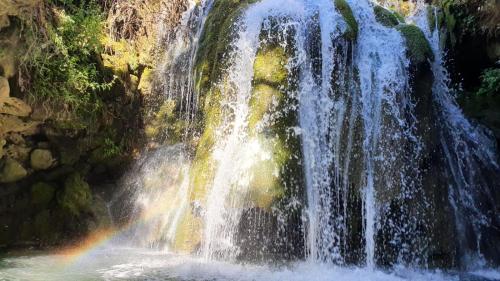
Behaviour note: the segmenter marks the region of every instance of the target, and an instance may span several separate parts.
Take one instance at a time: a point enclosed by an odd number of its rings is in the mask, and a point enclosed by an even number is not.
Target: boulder
[[[10,88],[8,80],[4,77],[1,77],[0,75],[0,99],[4,98],[8,98],[10,95]]]
[[[24,178],[28,175],[28,173],[24,167],[17,161],[13,159],[9,158],[8,158],[1,169],[0,176],[0,183],[10,183],[18,181]]]
[[[40,122],[30,121],[24,121],[18,117],[10,115],[0,114],[0,136],[10,132],[16,132],[21,133],[25,135],[32,135],[36,133],[36,130]]]
[[[74,173],[69,175],[64,184],[64,190],[58,194],[58,202],[62,209],[66,211],[71,215],[75,216],[79,216],[83,211],[88,210],[92,202],[92,196],[90,188],[88,184],[82,177],[79,173]]]
[[[23,101],[17,98],[9,97],[1,97],[1,92],[0,94],[0,113],[5,114],[21,117],[25,117],[29,116],[32,110],[30,106],[28,105]],[[1,83],[0,86],[1,88]]]
[[[34,170],[46,170],[53,166],[56,160],[54,158],[51,151],[46,149],[36,149],[31,152],[30,158],[30,162],[31,166]]]

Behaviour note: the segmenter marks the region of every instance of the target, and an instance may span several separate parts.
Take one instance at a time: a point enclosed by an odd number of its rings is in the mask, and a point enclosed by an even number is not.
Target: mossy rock
[[[55,195],[56,188],[53,186],[47,183],[41,182],[39,182],[32,185],[31,190],[31,202],[33,205],[42,206],[46,206],[54,199]]]
[[[5,162],[1,168],[0,169],[0,183],[11,183],[16,182],[26,177],[28,174],[27,170],[22,166],[22,164],[15,160],[10,158],[7,158]]]
[[[286,66],[288,59],[283,48],[277,47],[261,53],[256,57],[254,64],[254,80],[269,83],[267,84],[278,86],[283,84],[286,80],[288,73]]]
[[[139,80],[137,89],[144,95],[148,95],[151,94],[152,88],[152,82],[154,74],[154,71],[150,68],[145,68]]]
[[[193,210],[187,209],[180,219],[176,233],[175,240],[173,244],[173,248],[179,251],[189,253],[193,253],[197,251],[201,244],[202,236],[202,229],[203,225],[201,217],[195,215]]]
[[[428,61],[434,61],[434,54],[430,45],[423,32],[416,25],[403,24],[396,27],[401,33],[405,39],[407,50],[408,55],[410,59],[414,64],[419,65]]]
[[[346,34],[348,39],[353,40],[357,38],[359,30],[359,27],[351,8],[347,2],[346,0],[335,0],[335,6],[346,22],[348,26],[348,30]]]
[[[147,138],[151,140],[157,141],[163,143],[173,144],[178,143],[182,140],[183,133],[185,130],[187,125],[185,121],[178,116],[177,104],[175,100],[166,100],[155,113],[152,120],[148,122],[146,126],[145,133]]]
[[[79,173],[73,173],[65,180],[64,185],[64,190],[58,194],[58,202],[62,209],[74,216],[79,216],[82,211],[88,210],[92,202],[92,194],[89,186],[87,182],[86,183]]]
[[[387,27],[394,27],[400,24],[400,20],[398,18],[395,13],[380,6],[376,5],[375,7],[374,5],[374,11],[376,19],[378,22]]]
[[[210,153],[215,142],[215,133],[221,121],[221,105],[222,93],[225,87],[223,71],[227,65],[227,56],[223,55],[229,51],[231,41],[235,38],[234,24],[245,8],[251,3],[257,2],[254,0],[221,0],[215,2],[206,20],[203,33],[200,39],[199,49],[195,61],[195,89],[200,99],[200,103],[203,107],[202,114],[199,118],[200,121],[198,125],[202,131],[200,139],[198,143],[196,155],[192,166],[193,176],[192,182],[194,187],[191,193],[191,200],[201,200],[205,197],[207,184],[213,178],[213,161]],[[219,82],[220,86],[214,85]]]

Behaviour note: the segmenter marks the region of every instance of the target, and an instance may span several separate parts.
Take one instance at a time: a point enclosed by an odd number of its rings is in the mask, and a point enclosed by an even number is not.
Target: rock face
[[[55,102],[68,79],[60,79],[73,69],[75,55],[58,56],[69,51],[67,42],[58,42],[62,44],[55,47],[52,39],[63,40],[64,32],[79,32],[84,29],[95,35],[106,23],[104,18],[86,13],[85,24],[69,27],[65,25],[63,33],[60,25],[69,24],[63,20],[75,19],[73,7],[63,6],[58,1],[33,0],[0,0],[0,226],[0,248],[26,245],[47,246],[60,245],[79,238],[99,229],[111,227],[110,219],[105,201],[96,194],[109,192],[98,188],[103,181],[117,181],[133,158],[132,151],[139,151],[142,144],[142,95],[150,94],[151,88],[145,86],[147,73],[143,78],[144,69],[153,69],[153,49],[157,41],[152,33],[141,30],[134,46],[119,38],[99,37],[97,42],[81,42],[84,49],[89,45],[96,46],[87,57],[86,64],[95,66],[90,73],[82,73],[90,79],[79,77],[75,83],[89,91],[81,94],[78,103],[99,92],[99,102],[93,103],[92,113],[73,108],[70,101],[60,104]],[[104,87],[91,89],[82,81],[91,79],[111,82]],[[40,57],[56,49],[58,54],[51,54],[49,63],[40,68]],[[46,30],[56,30],[57,35],[47,37]],[[58,60],[68,68],[54,67]],[[49,82],[43,85],[37,77]],[[158,1],[151,1],[150,5],[159,5]],[[144,87],[137,90],[141,80]],[[79,89],[64,93],[70,95]],[[41,46],[33,50],[30,45]]]

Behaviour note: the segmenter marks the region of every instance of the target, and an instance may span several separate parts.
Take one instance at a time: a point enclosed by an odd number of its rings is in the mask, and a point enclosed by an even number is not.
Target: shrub
[[[99,66],[100,60],[99,54],[103,51],[102,39],[104,35],[104,17],[99,6],[93,2],[76,5],[67,0],[58,2],[63,2],[64,9],[55,8],[55,6],[51,6],[51,11],[47,12],[46,18],[36,23],[28,24],[25,29],[25,36],[28,50],[21,59],[22,73],[27,83],[23,85],[28,94],[29,99],[34,102],[47,103],[53,108],[60,109],[70,119],[80,119],[84,120],[102,110],[103,105],[98,93],[110,88],[114,80],[109,77],[105,77]]]
[[[483,73],[481,77],[482,82],[480,87],[478,91],[477,90],[477,95],[481,96],[485,96],[489,95],[491,96],[495,95],[499,95],[500,91],[500,69],[498,68],[489,68],[491,69],[486,69]]]

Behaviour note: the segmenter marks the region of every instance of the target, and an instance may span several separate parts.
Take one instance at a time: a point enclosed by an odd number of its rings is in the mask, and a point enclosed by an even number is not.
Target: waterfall
[[[462,266],[470,268],[481,267],[486,264],[484,254],[496,246],[488,245],[488,238],[498,234],[498,228],[500,224],[500,214],[495,199],[495,176],[500,174],[500,168],[498,162],[495,140],[486,129],[466,119],[455,99],[456,93],[451,84],[451,80],[445,65],[445,53],[441,46],[441,29],[438,18],[438,9],[425,6],[420,8],[414,17],[415,22],[424,32],[436,56],[432,67],[435,78],[433,86],[433,96],[441,125],[440,132],[440,139],[451,180],[449,187],[450,193],[449,200],[454,210],[458,237],[462,259]],[[434,27],[429,20],[434,18]]]
[[[160,76],[164,78],[160,81],[160,86],[163,92],[164,100],[177,100],[181,118],[190,122],[194,119],[198,106],[198,99],[195,94],[193,72],[194,62],[198,49],[199,44],[199,39],[203,31],[205,20],[213,4],[213,0],[205,0],[199,1],[193,0],[189,0],[187,9],[183,14],[180,23],[171,30],[165,30],[164,26],[160,24],[158,28],[160,29],[160,38],[162,38],[166,47],[164,60],[159,68]]]
[[[414,16],[405,20],[416,22],[429,42],[434,55],[417,62],[411,55],[414,47],[401,28],[416,28],[401,21],[392,26],[382,23],[375,11],[376,4],[368,0],[275,0],[245,1],[216,25],[224,25],[224,38],[216,38],[213,10],[221,11],[220,2],[206,0],[197,5],[193,1],[170,41],[163,70],[165,99],[176,99],[185,118],[202,134],[193,138],[198,145],[193,156],[185,152],[188,143],[161,151],[140,163],[143,187],[135,193],[135,217],[142,221],[134,232],[134,239],[148,245],[198,254],[206,261],[254,261],[261,262],[304,259],[313,264],[365,266],[371,270],[380,266],[453,266],[455,256],[464,257],[463,264],[495,259],[494,235],[498,234],[499,217],[494,197],[494,177],[499,171],[493,142],[484,129],[465,118],[458,108],[444,63],[445,55],[439,45],[439,30],[428,25],[427,6],[420,2]],[[448,206],[452,209],[453,225],[448,222]],[[205,115],[200,125],[193,116]],[[215,37],[217,44],[204,44]],[[202,48],[215,48],[212,54]]]

